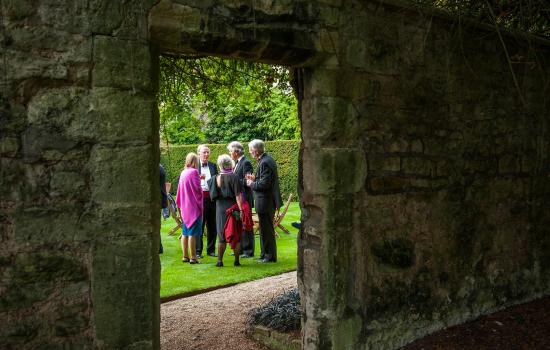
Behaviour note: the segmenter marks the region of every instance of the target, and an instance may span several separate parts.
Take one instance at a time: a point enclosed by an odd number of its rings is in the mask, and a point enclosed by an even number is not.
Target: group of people
[[[249,154],[257,160],[257,167],[254,173],[251,161],[245,156],[245,150],[241,143],[234,141],[227,145],[228,154],[220,155],[217,160],[217,167],[209,161],[210,149],[205,145],[199,145],[196,153],[187,154],[184,168],[179,177],[176,200],[183,222],[181,240],[183,257],[181,261],[198,264],[203,252],[203,234],[206,228],[206,255],[217,257],[216,267],[223,267],[223,256],[229,242],[234,254],[234,266],[240,266],[240,258],[254,257],[254,237],[251,211],[254,206],[258,217],[260,233],[260,263],[277,262],[277,250],[273,220],[275,212],[282,205],[276,161],[265,152],[265,143],[260,140],[253,140],[248,145]],[[216,240],[218,241],[216,255]]]

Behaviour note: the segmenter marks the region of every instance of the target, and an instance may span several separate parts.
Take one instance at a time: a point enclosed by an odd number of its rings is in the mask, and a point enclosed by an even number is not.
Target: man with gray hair
[[[282,198],[280,193],[277,166],[272,157],[265,153],[265,147],[263,141],[255,139],[248,144],[250,154],[259,162],[255,174],[247,176],[247,185],[253,189],[256,201],[255,205],[259,220],[260,230],[260,240],[261,250],[259,263],[277,262],[277,254],[275,232],[273,222],[275,211],[281,207],[282,203]]]
[[[202,234],[196,245],[196,252],[198,257],[202,259],[203,243],[203,238],[205,227],[207,228],[207,244],[206,251],[207,255],[215,257],[217,232],[216,231],[216,207],[215,202],[211,200],[207,183],[209,179],[218,173],[216,165],[209,161],[210,150],[207,145],[202,144],[198,146],[197,151],[200,161],[198,166],[198,170],[200,175],[203,198],[203,213]]]
[[[253,173],[253,168],[251,162],[244,156],[244,148],[241,143],[237,141],[230,142],[227,147],[229,154],[235,163],[234,172],[238,177],[241,184],[244,189],[244,196],[250,207],[252,209],[254,205],[254,201],[251,187],[247,187],[245,175]],[[244,231],[242,236],[241,245],[241,258],[248,258],[254,256],[254,234],[253,229],[249,231]]]

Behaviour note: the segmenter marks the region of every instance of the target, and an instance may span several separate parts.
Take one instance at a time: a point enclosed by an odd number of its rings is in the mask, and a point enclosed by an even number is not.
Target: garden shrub
[[[267,141],[265,145],[267,153],[271,155],[276,161],[278,168],[280,187],[284,203],[291,192],[293,195],[293,200],[297,202],[298,159],[300,144],[300,140],[287,140],[283,141]],[[172,191],[175,192],[177,187],[176,180],[184,167],[185,157],[189,152],[197,152],[197,145],[178,145],[161,148],[161,161],[167,173],[166,180],[172,183]],[[217,158],[220,154],[228,153],[226,148],[227,144],[207,144],[211,151],[210,160],[215,163]],[[249,158],[247,142],[241,142],[245,148],[246,155],[252,163],[255,170],[257,161]]]
[[[249,314],[247,320],[247,325],[249,329],[254,325],[262,325],[271,329],[283,332],[286,332],[299,329],[301,324],[300,301],[299,292],[297,288],[294,288],[276,297],[266,304],[252,310]]]

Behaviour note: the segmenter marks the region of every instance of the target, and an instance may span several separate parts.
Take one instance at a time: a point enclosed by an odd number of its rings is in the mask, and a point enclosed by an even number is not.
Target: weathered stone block
[[[150,240],[117,240],[115,241],[98,241],[95,245],[92,258],[91,299],[94,309],[94,328],[97,339],[108,348],[124,347],[128,344],[148,341],[154,328],[155,298],[158,302],[158,294],[154,295],[156,281],[152,278],[153,274],[153,256],[158,252],[153,252]],[[137,325],[144,332],[134,332]],[[129,318],[133,322],[126,322]]]
[[[15,20],[13,21],[21,20],[32,15],[35,9],[34,9],[30,0],[7,0],[3,3],[4,9],[4,14],[7,20]]]
[[[320,6],[319,11],[319,16],[324,19],[323,20],[323,24],[326,26],[331,27],[335,27],[338,25],[341,13],[340,12],[338,7],[324,6]]]
[[[536,159],[534,159],[534,157],[530,155],[525,156],[521,157],[521,171],[524,172],[528,173],[533,171],[535,169],[536,165]]]
[[[345,54],[346,64],[353,67],[361,69],[365,67],[366,65],[367,44],[363,40],[353,39],[349,41],[349,42],[345,50]]]
[[[106,206],[121,206],[130,204],[135,205],[139,203],[152,203],[154,197],[152,193],[157,193],[158,188],[153,186],[153,178],[154,174],[158,173],[158,167],[153,160],[153,152],[150,146],[130,147],[120,148],[96,146],[92,151],[90,158],[90,162],[88,166],[91,178],[91,199],[98,204]]]
[[[114,87],[132,91],[133,93],[142,92],[146,92],[153,93],[156,87],[153,85],[156,80],[153,75],[152,58],[149,46],[135,41],[123,40],[106,36],[94,36],[94,67],[92,73],[92,83],[93,87]]]
[[[39,319],[36,317],[28,317],[23,320],[19,320],[9,317],[4,327],[0,327],[0,339],[2,339],[2,345],[11,346],[22,348],[33,342],[43,329],[48,328],[44,321]]]
[[[89,107],[89,102],[87,89],[70,87],[71,88],[48,89],[44,89],[37,92],[29,102],[27,119],[30,124],[34,126],[44,126],[59,130],[69,129],[75,121],[82,115],[87,116]]]
[[[401,158],[394,156],[389,156],[378,154],[370,154],[367,156],[369,171],[382,172],[399,172],[401,169]]]
[[[69,243],[75,240],[88,240],[93,236],[93,232],[89,231],[79,223],[79,214],[73,206],[64,208],[51,208],[47,210],[40,207],[35,208],[21,209],[14,214],[14,234],[16,241],[20,244],[61,243]]]
[[[89,24],[87,3],[86,3],[75,0],[67,2],[63,1],[50,1],[42,2],[38,5],[37,12],[42,23],[49,23],[53,28],[73,33],[89,33]]]
[[[353,315],[344,318],[340,318],[331,322],[330,330],[332,343],[334,348],[341,349],[349,349],[354,347],[359,341],[361,331],[363,322],[359,315]]]
[[[382,177],[374,177],[369,180],[369,187],[371,191],[375,194],[380,193],[391,193],[402,192],[406,191],[409,187],[409,179],[401,177],[395,176],[386,176]]]
[[[519,158],[515,155],[505,155],[501,157],[500,157],[498,161],[498,170],[499,174],[516,174],[520,173],[521,169],[521,159]]]
[[[60,281],[67,285],[74,283],[78,283],[89,278],[85,263],[82,262],[80,258],[76,258],[69,252],[45,252],[22,253],[18,254],[14,259],[13,265],[9,271],[9,284],[5,292],[0,295],[0,312],[27,307],[36,302],[45,300],[51,296],[58,287]]]
[[[399,26],[399,39],[402,44],[400,55],[403,62],[409,65],[420,65],[424,64],[424,56],[426,51],[427,36],[430,33],[416,26],[407,27],[409,26]]]
[[[357,137],[359,132],[357,112],[352,103],[342,98],[326,97],[315,97],[310,100],[304,101],[303,109],[315,117],[303,121],[304,125],[303,130],[306,142],[314,142],[324,146],[354,146],[357,142]]]
[[[405,174],[412,175],[427,176],[431,176],[435,174],[435,169],[432,161],[428,159],[416,157],[403,157],[402,160],[402,169]]]
[[[29,53],[17,50],[9,49],[4,49],[4,57],[5,61],[9,67],[18,67],[18,69],[10,69],[6,71],[5,79],[17,81],[25,79],[36,78],[60,80],[64,80],[68,78],[68,68],[63,62],[55,61],[45,58],[35,53]]]
[[[81,235],[88,236],[94,233],[104,238],[148,239],[154,230],[153,223],[159,220],[156,215],[159,211],[151,210],[151,206],[134,206],[130,208],[126,204],[114,205],[110,204],[94,211],[90,211],[81,217],[79,223],[80,230],[75,232],[75,239],[82,239]]]
[[[56,61],[63,64],[68,68],[71,64],[80,63],[91,63],[92,57],[92,39],[81,34],[76,34],[49,28],[24,26],[15,28],[10,32],[10,37],[12,41],[11,47],[19,48],[25,50],[32,49],[56,54]]]
[[[89,133],[90,129],[84,126],[90,126],[96,138],[103,142],[140,141],[153,140],[153,132],[158,132],[155,128],[156,124],[154,120],[156,108],[156,101],[153,97],[145,98],[134,95],[129,91],[119,91],[107,88],[100,88],[91,90],[90,103],[89,109],[94,111],[92,115],[95,117],[91,122],[80,118],[82,128],[73,128],[72,132],[79,134]],[[119,130],[115,134],[111,130]]]
[[[412,153],[423,153],[424,148],[423,144],[421,140],[413,140],[411,143],[411,147],[410,149]]]
[[[14,137],[4,137],[0,139],[0,155],[12,157],[16,155],[19,149],[19,139]]]
[[[387,145],[387,151],[391,153],[404,153],[409,151],[409,142],[404,139],[400,138],[391,142]]]
[[[466,159],[464,162],[464,173],[481,173],[496,174],[498,170],[498,161],[495,159]]]
[[[135,40],[146,44],[148,37],[148,14],[151,7],[156,1],[152,0],[148,0],[136,2],[111,2],[99,0],[91,0],[88,5],[88,22],[92,33],[110,36],[115,36],[121,39]]]
[[[378,259],[380,263],[397,268],[406,268],[410,267],[414,264],[415,256],[414,244],[411,240],[404,238],[399,238],[375,243],[371,247],[372,254]]]
[[[207,19],[207,14],[203,14],[200,9],[164,0],[155,5],[152,9],[150,15],[150,21],[151,35],[154,39],[155,44],[173,48],[176,51],[175,43],[181,41],[181,32],[190,33],[195,33],[200,32],[203,28]]]
[[[55,311],[56,316],[53,325],[55,337],[64,337],[73,336],[85,333],[90,328],[90,321],[89,306],[86,301],[76,302],[73,300],[72,302],[59,307]]]
[[[338,44],[339,42],[339,33],[335,31],[321,30],[319,33],[318,43],[317,43],[319,51],[330,53],[334,54],[340,52]]]
[[[308,157],[304,159],[304,177],[309,178],[308,182],[304,183],[304,188],[312,194],[330,194],[337,193],[344,194],[355,193],[359,191],[363,188],[367,171],[367,164],[363,153],[359,149],[339,148],[325,148],[312,152],[308,152]],[[307,169],[314,170],[313,164],[319,169],[323,169],[323,171],[317,171],[310,173]],[[347,174],[344,176],[339,176],[336,174]]]
[[[53,173],[50,180],[50,185],[51,195],[55,197],[73,198],[81,196],[86,192],[84,192],[86,185],[86,177],[80,172],[72,171],[58,171]]]
[[[51,127],[30,126],[22,135],[22,152],[25,158],[30,160],[47,159],[59,160],[60,156],[65,153],[76,147],[77,141],[69,138],[61,132]]]

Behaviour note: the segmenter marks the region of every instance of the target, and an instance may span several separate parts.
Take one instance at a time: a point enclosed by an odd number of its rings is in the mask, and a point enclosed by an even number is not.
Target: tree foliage
[[[453,15],[472,18],[482,22],[501,25],[509,29],[523,31],[546,37],[550,37],[550,2],[547,0],[413,0],[416,4],[433,6],[447,11]]]
[[[300,129],[297,113],[297,103],[290,85],[290,73],[285,67],[256,64],[211,57],[201,58],[180,58],[165,56],[160,59],[161,75],[159,95],[162,138],[171,143],[180,144],[204,142],[211,143],[222,143],[234,140],[250,140],[256,138],[267,140],[286,139],[295,139],[300,137]]]

